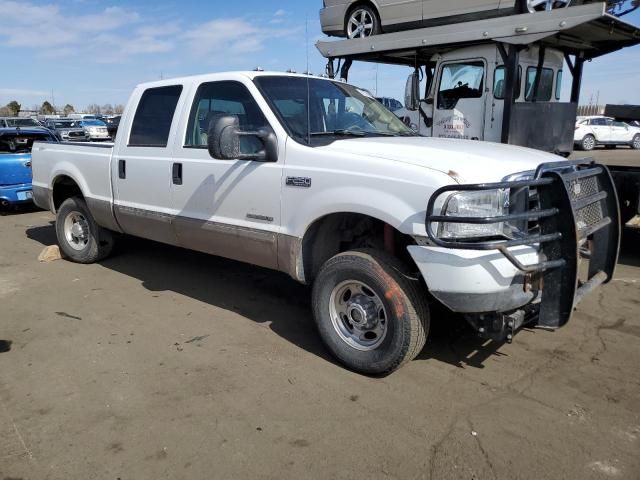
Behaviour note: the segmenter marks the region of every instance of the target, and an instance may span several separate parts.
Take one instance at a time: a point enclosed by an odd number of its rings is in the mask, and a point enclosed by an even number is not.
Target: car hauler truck
[[[590,4],[535,13],[528,13],[345,40],[317,42],[317,48],[328,60],[327,73],[332,77],[337,74],[346,79],[353,60],[408,66],[416,70],[408,79],[405,100],[408,122],[423,135],[491,141],[524,146],[566,155],[573,150],[573,135],[584,62],[640,42],[639,29],[607,13],[605,3]],[[560,91],[563,75],[563,60],[567,63],[571,80],[570,102],[560,102]],[[424,86],[423,95],[419,92],[420,84]]]

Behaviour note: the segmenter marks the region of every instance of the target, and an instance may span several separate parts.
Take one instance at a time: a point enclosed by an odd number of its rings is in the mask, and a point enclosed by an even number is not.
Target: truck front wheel
[[[402,264],[389,255],[373,249],[365,249],[345,252],[332,257],[322,267],[314,282],[312,300],[314,317],[321,337],[331,352],[339,361],[352,370],[367,374],[383,374],[390,373],[415,357],[423,348],[429,328],[429,313],[425,294],[418,280],[408,277]]]
[[[107,257],[113,248],[113,236],[110,231],[99,226],[95,222],[83,198],[79,197],[72,197],[65,200],[58,209],[56,221],[56,232],[58,243],[66,258],[78,263],[93,263]]]

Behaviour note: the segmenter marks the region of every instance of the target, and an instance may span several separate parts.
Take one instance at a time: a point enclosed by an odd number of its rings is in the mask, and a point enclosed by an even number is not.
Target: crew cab
[[[387,374],[415,357],[422,350],[429,330],[431,301],[462,314],[480,334],[509,341],[523,324],[555,328],[565,325],[580,298],[612,277],[618,253],[619,221],[615,191],[607,169],[588,160],[567,161],[556,155],[509,145],[448,138],[425,138],[415,133],[366,91],[342,82],[302,75],[261,72],[233,72],[174,79],[138,85],[126,107],[115,144],[36,144],[33,154],[35,203],[56,213],[56,233],[62,252],[71,262],[98,262],[110,254],[117,233],[124,233],[279,270],[312,287],[312,309],[317,328],[328,349],[348,368],[367,374]],[[580,277],[577,270],[581,260],[590,266]]]
[[[31,202],[32,198],[32,190],[31,151],[34,141],[45,142],[54,142],[58,141],[48,130],[39,127],[29,128],[0,128],[0,206],[4,207]]]

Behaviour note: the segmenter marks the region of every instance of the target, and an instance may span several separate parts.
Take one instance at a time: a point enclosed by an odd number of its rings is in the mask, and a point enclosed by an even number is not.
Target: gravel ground
[[[386,378],[367,378],[337,367],[321,344],[311,321],[309,291],[284,275],[217,258],[137,239],[121,241],[117,254],[100,264],[83,266],[63,261],[40,263],[36,260],[43,247],[55,243],[52,214],[36,210],[0,216],[0,479],[161,479],[239,478],[558,479],[640,479],[640,250],[637,240],[628,242],[614,280],[583,301],[570,324],[557,332],[523,330],[511,345],[479,340],[459,319],[435,311],[432,336],[419,358]]]

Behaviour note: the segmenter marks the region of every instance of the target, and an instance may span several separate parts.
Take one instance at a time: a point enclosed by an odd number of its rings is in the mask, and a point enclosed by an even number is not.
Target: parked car
[[[50,119],[45,122],[45,126],[50,130],[53,131],[60,141],[86,141],[90,140],[90,136],[80,124],[78,120],[58,119]]]
[[[447,0],[324,0],[320,15],[322,30],[327,35],[351,38],[359,38],[386,32],[461,22],[514,14],[519,12],[519,0],[464,0],[458,3]],[[568,6],[572,0],[526,0],[526,8],[531,12],[541,11]]]
[[[389,373],[415,357],[423,347],[429,330],[429,301],[461,313],[480,334],[507,341],[528,321],[553,329],[568,323],[575,305],[590,291],[612,278],[618,252],[620,229],[615,191],[606,167],[585,159],[568,161],[557,155],[510,145],[419,136],[366,91],[342,82],[300,75],[263,72],[231,72],[159,81],[138,86],[127,103],[122,128],[113,146],[67,144],[38,146],[34,151],[34,202],[56,213],[56,237],[66,258],[79,263],[93,263],[111,254],[116,231],[284,271],[300,282],[312,285],[312,311],[318,330],[329,350],[350,369],[371,374]],[[588,273],[578,284],[578,261]],[[590,254],[581,260],[577,254],[579,245]]]
[[[109,116],[104,118],[103,120],[107,127],[109,135],[113,139],[115,139],[120,121],[121,119],[121,115],[115,115]]]
[[[21,127],[19,128],[28,127],[42,127],[41,123],[34,119],[26,117],[0,117],[0,128],[6,128]]]
[[[576,124],[574,136],[574,142],[577,148],[588,151],[592,150],[598,145],[604,145],[610,148],[614,148],[619,145],[627,145],[634,149],[640,149],[640,128],[612,118],[601,116],[590,116],[588,117],[580,117]]]
[[[76,122],[85,130],[88,135],[91,141],[104,141],[111,140],[106,124],[100,120],[91,119],[87,120],[85,119],[81,119]]]
[[[16,128],[1,127],[0,132],[0,205],[3,207],[32,201],[32,189],[31,150],[34,141],[51,142],[57,142],[55,136],[45,129],[24,127]]]
[[[395,112],[403,108],[403,106],[401,102],[395,99],[387,97],[376,97],[376,100],[383,104],[386,108],[393,112]]]

